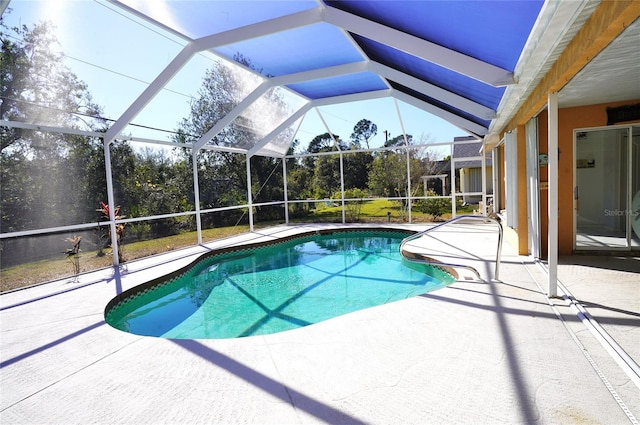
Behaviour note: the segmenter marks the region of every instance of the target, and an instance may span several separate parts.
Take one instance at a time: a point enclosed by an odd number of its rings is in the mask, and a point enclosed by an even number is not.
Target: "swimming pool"
[[[399,246],[403,238],[411,234],[403,231],[378,230],[332,231],[301,235],[274,243],[229,248],[205,254],[190,265],[172,274],[126,291],[111,301],[104,312],[107,323],[120,330],[140,335],[179,339],[232,338],[281,332],[317,323],[340,315],[422,294],[441,288],[455,280],[441,268],[408,262],[400,256]]]

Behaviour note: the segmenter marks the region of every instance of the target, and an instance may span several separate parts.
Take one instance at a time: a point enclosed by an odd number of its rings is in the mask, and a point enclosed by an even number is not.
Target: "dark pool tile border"
[[[106,306],[104,310],[104,317],[107,318],[111,312],[141,295],[169,284],[175,280],[184,276],[187,272],[195,267],[200,263],[213,257],[259,248],[276,245],[299,239],[303,239],[308,237],[347,233],[368,233],[372,232],[381,233],[405,234],[408,236],[416,233],[416,231],[405,229],[386,228],[374,227],[360,227],[356,228],[337,228],[312,230],[278,238],[273,240],[232,246],[215,249],[200,255],[194,260],[188,264],[174,271],[159,277],[140,284],[123,292],[112,299]]]

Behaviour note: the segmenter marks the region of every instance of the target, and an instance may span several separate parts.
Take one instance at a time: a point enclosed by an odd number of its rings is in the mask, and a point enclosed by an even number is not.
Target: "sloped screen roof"
[[[259,155],[284,154],[288,145],[282,137],[294,136],[296,125],[312,107],[387,96],[392,97],[440,117],[472,135],[486,135],[508,85],[514,83],[513,73],[544,3],[542,0],[518,1],[231,1],[112,0],[113,4],[168,29],[186,42],[184,48],[108,130],[107,139],[114,139],[167,84],[196,53],[209,53],[235,62],[240,57],[249,58],[260,83],[231,109],[229,116],[214,125],[195,145],[199,148],[215,142],[215,136],[229,126],[242,124],[249,131],[256,127],[251,111],[266,107],[269,94],[279,105],[288,102],[268,129],[261,125],[261,131],[243,139],[236,147],[240,150]]]
[[[327,1],[319,3],[307,1],[156,1],[150,2],[122,1],[131,7],[193,40],[210,37],[212,51],[231,60],[237,53],[250,58],[253,66],[271,79],[277,77],[287,89],[311,101],[330,98],[340,101],[342,96],[387,90],[390,97],[397,93],[400,99],[410,98],[415,106],[428,106],[429,112],[439,115],[472,134],[484,135],[508,85],[513,82],[512,74],[543,4],[539,1],[498,2],[488,1]],[[336,72],[335,67],[356,63],[363,65],[358,71]],[[286,76],[295,76],[288,84]]]

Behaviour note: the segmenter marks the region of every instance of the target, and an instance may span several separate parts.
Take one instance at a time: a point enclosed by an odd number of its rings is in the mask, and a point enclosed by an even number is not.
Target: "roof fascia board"
[[[521,106],[551,66],[551,62],[557,54],[556,49],[563,48],[563,41],[565,37],[571,37],[576,34],[569,33],[576,20],[591,8],[590,1],[545,2],[545,3],[531,32],[516,66],[515,73],[518,84],[507,88],[498,108],[499,111],[507,111],[512,113],[500,113],[496,120],[491,123],[490,130],[490,138],[496,140],[495,129],[499,129],[511,119],[517,108]]]
[[[139,113],[155,96],[182,68],[192,57],[192,56],[198,52],[194,43],[188,43],[176,56],[160,73],[154,80],[138,97],[105,133],[105,143],[110,144],[118,135]]]
[[[478,135],[484,135],[488,132],[486,128],[478,124],[425,102],[397,90],[392,90],[392,96],[399,100],[409,104],[436,116],[437,116],[466,131],[468,131]]]
[[[311,102],[308,102],[290,116],[284,121],[250,149],[249,149],[247,153],[247,157],[250,158],[262,149],[267,144],[274,138],[287,128],[291,126],[297,120],[308,112],[312,107]]]
[[[493,137],[491,142],[495,142],[503,132],[514,128],[518,125],[523,125],[545,107],[549,93],[558,92],[587,64],[595,57],[628,26],[640,17],[640,2],[635,0],[628,0],[624,1],[601,1],[593,13],[572,39],[562,53],[523,103],[520,109],[508,115],[512,117],[507,124],[504,124],[491,133]]]
[[[241,27],[197,39],[195,42],[199,50],[204,50],[231,44],[296,28],[310,25],[322,22],[322,9],[319,7],[311,9]]]
[[[509,85],[515,83],[513,74],[509,71],[417,37],[344,11],[326,5],[324,12],[325,21],[351,32],[437,64],[451,70],[496,87]]]
[[[261,96],[274,86],[270,80],[264,81],[246,97],[228,113],[224,116],[210,129],[195,142],[193,147],[197,150],[201,148],[218,134],[254,102]]]
[[[471,114],[480,118],[488,120],[494,119],[496,115],[495,111],[483,105],[479,104],[457,94],[448,91],[385,65],[372,61],[369,66],[370,71],[401,84],[407,87],[448,104],[458,109],[466,111]]]

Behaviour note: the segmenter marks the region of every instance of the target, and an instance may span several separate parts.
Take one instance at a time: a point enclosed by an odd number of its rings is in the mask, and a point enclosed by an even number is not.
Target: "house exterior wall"
[[[527,177],[526,156],[527,151],[526,146],[526,130],[524,125],[517,126],[517,146],[518,194],[518,227],[517,231],[518,237],[518,253],[521,255],[529,255],[528,238],[528,206],[527,185],[528,181]]]
[[[586,106],[558,109],[558,144],[559,150],[558,173],[558,251],[559,255],[569,255],[573,253],[574,213],[573,190],[575,185],[574,180],[573,130],[581,128],[602,127],[607,125],[607,117],[606,108],[640,103],[640,98],[632,101],[620,102]],[[548,211],[548,190],[542,189],[540,193],[541,241],[541,254],[545,259],[547,255]],[[538,115],[539,129],[539,153],[548,155],[548,118],[546,110]],[[548,182],[547,167],[540,167],[540,182]],[[526,196],[526,187],[521,187],[519,195]],[[622,124],[640,123],[640,120],[623,123],[615,123]],[[526,205],[518,207],[526,209]],[[523,237],[519,233],[519,238]]]
[[[499,200],[499,208],[504,209],[506,204],[505,187],[504,181],[505,175],[505,168],[504,157],[505,153],[504,144],[503,144],[498,147],[498,151],[499,159],[497,166],[498,170],[499,189],[499,193],[494,194],[494,196],[497,196]]]
[[[482,167],[474,167],[472,168],[464,168],[460,169],[460,174],[461,192],[482,192]],[[486,166],[486,194],[492,194],[493,190],[492,167],[490,166]],[[482,195],[463,195],[463,201],[472,204],[479,203],[482,199]]]
[[[557,93],[632,22],[640,16],[640,1],[630,0],[600,2],[594,12],[521,106],[509,123],[500,130],[497,137],[489,138],[488,143],[490,147],[497,145],[501,137],[507,132],[524,126],[533,117],[538,116],[539,154],[547,154],[548,138],[548,118],[546,108],[549,93]],[[638,100],[560,109],[558,113],[558,141],[559,151],[558,190],[558,255],[571,254],[573,250],[573,230],[574,226],[573,201],[573,129],[578,128],[598,127],[607,125],[606,108],[638,103]],[[540,241],[541,257],[547,258],[548,208],[548,190],[541,185],[540,196]],[[497,150],[501,155],[501,160],[497,166],[500,188],[496,188],[496,196],[500,201],[500,209],[506,205],[504,187],[504,146],[500,145]],[[527,230],[521,225],[519,231],[515,232],[518,249],[522,253]],[[541,182],[548,182],[547,167],[539,167],[539,177]],[[526,195],[526,186],[519,185],[519,197]],[[525,209],[522,213],[526,216],[526,206],[519,203],[518,209]]]

